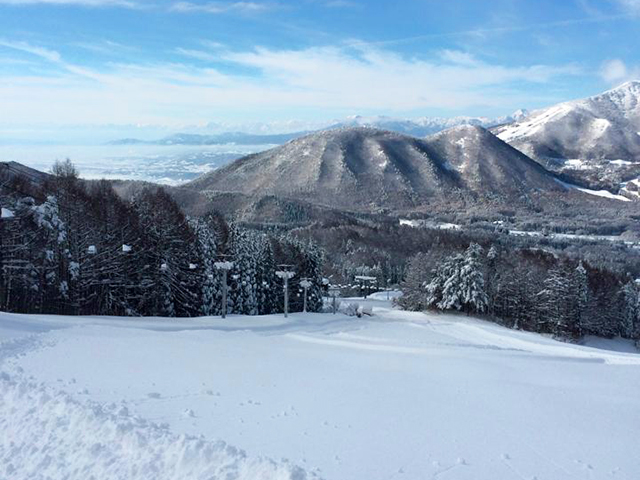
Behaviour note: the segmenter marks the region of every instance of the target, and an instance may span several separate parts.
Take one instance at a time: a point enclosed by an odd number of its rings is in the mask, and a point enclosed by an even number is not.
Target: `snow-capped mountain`
[[[291,132],[269,133],[254,133],[250,131],[225,131],[217,133],[204,133],[187,131],[166,136],[160,139],[152,140],[143,140],[135,138],[125,138],[108,142],[108,145],[219,145],[227,144],[248,145],[279,145],[295,138],[301,137],[313,131],[328,130],[351,127],[370,127],[397,132],[419,137],[427,136],[456,126],[465,125],[481,126],[487,128],[494,126],[520,121],[528,115],[528,110],[520,109],[510,115],[495,118],[462,116],[449,118],[441,117],[397,118],[386,116],[368,116],[354,115],[343,120],[327,122],[324,126],[317,125],[313,128]]]
[[[523,109],[519,109],[511,115],[495,118],[461,116],[449,118],[441,117],[422,117],[411,119],[397,118],[385,116],[362,116],[358,115],[349,117],[343,121],[337,123],[331,127],[331,129],[347,127],[370,127],[402,133],[418,137],[424,137],[451,128],[463,125],[480,126],[486,128],[522,120],[528,115],[528,111]]]
[[[259,197],[268,195],[303,201],[334,208],[368,211],[411,209],[427,205],[463,205],[470,201],[476,204],[529,202],[538,195],[567,192],[551,173],[483,128],[476,126],[460,126],[424,139],[412,137],[398,133],[363,127],[344,128],[311,134],[265,152],[247,156],[191,182],[188,186],[199,191],[230,192]]]
[[[619,87],[589,98],[562,103],[548,108],[532,112],[529,116],[512,124],[495,127],[493,131],[500,138],[546,166],[588,184],[602,186],[615,190],[623,183],[640,176],[640,82],[627,82]]]

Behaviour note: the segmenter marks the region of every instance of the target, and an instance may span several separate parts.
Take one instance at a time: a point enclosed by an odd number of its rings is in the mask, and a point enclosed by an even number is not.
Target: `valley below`
[[[56,160],[72,159],[85,179],[102,179],[149,182],[167,186],[183,184],[245,155],[274,147],[271,145],[238,145],[234,144],[218,145],[148,145],[144,144],[128,145],[0,145],[0,160],[5,161],[13,161],[44,172],[48,171]]]

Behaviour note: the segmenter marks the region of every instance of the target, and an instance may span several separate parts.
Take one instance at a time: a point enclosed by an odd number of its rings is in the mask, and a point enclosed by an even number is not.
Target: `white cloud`
[[[430,60],[404,57],[385,49],[370,47],[326,47],[297,50],[274,50],[262,48],[245,51],[230,51],[220,47],[214,52],[180,49],[175,52],[185,57],[185,62],[154,64],[123,64],[105,63],[98,69],[66,62],[57,52],[21,42],[0,41],[0,45],[37,56],[47,65],[58,70],[58,76],[52,76],[50,71],[43,75],[3,76],[0,82],[3,116],[19,123],[27,123],[34,118],[56,124],[144,123],[151,124],[201,123],[213,118],[253,115],[248,120],[294,117],[290,112],[302,112],[305,117],[333,116],[342,112],[376,111],[382,113],[403,113],[431,109],[510,108],[535,101],[528,87],[535,83],[544,84],[562,76],[581,73],[575,66],[539,66],[514,67],[488,63],[463,52],[444,51]],[[186,63],[188,56],[225,63],[225,71]]]
[[[547,66],[509,67],[484,63],[464,54],[436,62],[412,58],[408,59],[386,50],[368,47],[347,50],[333,47],[278,51],[258,48],[254,51],[228,54],[227,60],[260,70],[264,78],[276,86],[287,85],[287,91],[299,94],[302,100],[320,105],[349,106],[356,108],[404,110],[423,108],[458,108],[501,103],[505,101],[491,95],[487,90],[493,87],[505,87],[512,82],[545,82],[558,75],[578,73],[574,67],[551,67]]]
[[[636,80],[640,79],[640,67],[628,67],[621,59],[612,59],[605,62],[601,67],[600,74],[604,81],[612,85],[619,84],[629,80]]]
[[[0,5],[24,6],[35,5],[83,6],[86,7],[113,7],[136,8],[141,8],[141,4],[135,1],[127,0],[0,0]]]
[[[196,12],[218,14],[229,12],[236,12],[247,13],[258,12],[270,9],[272,6],[266,3],[250,2],[245,1],[227,2],[216,2],[198,3],[187,1],[180,1],[171,5],[170,10],[173,11],[187,13]]]

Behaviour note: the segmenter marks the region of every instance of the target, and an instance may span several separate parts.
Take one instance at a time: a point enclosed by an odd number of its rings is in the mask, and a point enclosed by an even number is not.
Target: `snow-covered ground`
[[[628,345],[587,339],[596,348],[560,343],[536,334],[507,330],[487,322],[457,315],[409,313],[391,308],[383,292],[364,302],[374,307],[375,316],[360,319],[337,314],[295,314],[286,319],[281,316],[186,319],[150,319],[0,315],[0,478],[201,479],[309,479],[315,475],[330,480],[416,480],[421,479],[491,480],[640,479],[640,457],[637,451],[640,429],[640,356]]]
[[[595,196],[626,202],[632,201],[630,199],[623,196],[614,194],[606,190],[594,190],[581,187],[561,181],[556,179],[557,182],[565,187],[565,188],[570,189],[577,190],[590,195]]]

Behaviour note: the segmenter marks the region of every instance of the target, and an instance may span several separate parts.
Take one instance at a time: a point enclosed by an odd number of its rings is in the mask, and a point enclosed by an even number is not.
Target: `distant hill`
[[[179,133],[157,140],[149,141],[132,138],[122,139],[109,142],[109,145],[188,145],[196,146],[217,145],[235,144],[248,145],[278,145],[305,134],[305,132],[282,134],[274,134],[264,135],[235,132],[212,135],[208,135]]]
[[[533,205],[542,198],[572,197],[576,194],[561,185],[553,174],[482,127],[462,126],[422,139],[387,131],[362,127],[331,130],[311,134],[265,152],[247,156],[191,182],[183,187],[212,195],[223,192],[255,197],[270,196],[308,202],[326,207],[373,213],[409,211],[442,206],[463,208],[466,204],[521,205]]]

